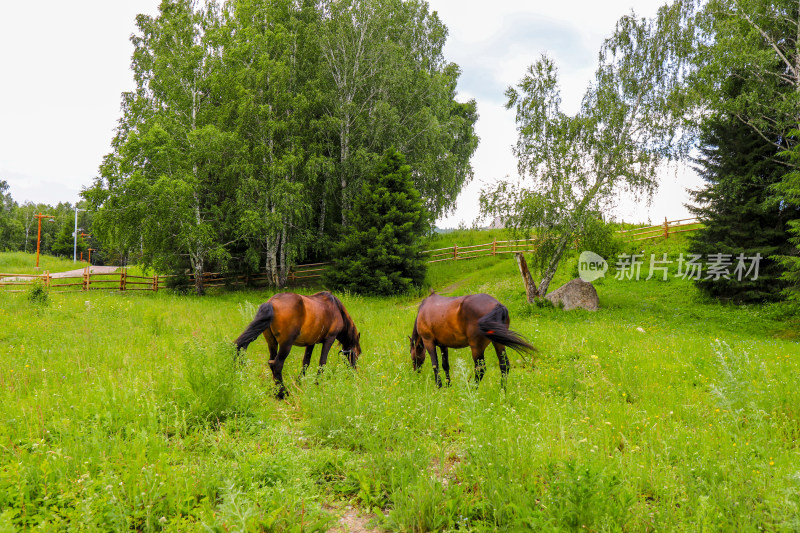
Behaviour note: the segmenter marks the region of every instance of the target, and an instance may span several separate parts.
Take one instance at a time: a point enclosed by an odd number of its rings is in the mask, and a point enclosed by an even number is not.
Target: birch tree
[[[666,42],[670,37],[665,19],[668,13],[662,12],[661,18],[654,20],[637,19],[632,15],[621,18],[614,33],[603,45],[594,81],[585,93],[579,112],[572,117],[562,111],[556,66],[546,55],[530,66],[519,84],[506,90],[507,108],[515,111],[518,139],[513,151],[518,160],[519,181],[502,181],[495,187],[482,190],[481,208],[483,215],[498,216],[510,227],[535,233],[538,240],[537,260],[542,272],[537,294],[544,296],[566,250],[576,239],[590,234],[599,215],[620,191],[629,191],[648,198],[657,187],[657,168],[664,159],[675,154],[680,145],[674,143],[683,111],[670,98],[671,78],[676,75],[668,69],[670,49]]]
[[[215,52],[207,38],[207,31],[213,25],[216,6],[212,2],[197,10],[190,0],[169,0],[161,3],[157,17],[138,15],[137,20],[138,33],[131,38],[135,48],[131,64],[137,89],[123,96],[123,116],[112,144],[113,152],[106,158],[94,188],[86,194],[96,204],[104,207],[95,220],[95,228],[112,247],[121,243],[128,249],[140,247],[144,265],[176,270],[184,259],[195,276],[195,289],[198,294],[204,293],[203,276],[209,259],[223,260],[228,253],[220,239],[225,239],[218,192],[229,187],[224,181],[226,162],[236,150],[236,138],[219,130],[214,124],[214,109],[209,100],[211,55]]]

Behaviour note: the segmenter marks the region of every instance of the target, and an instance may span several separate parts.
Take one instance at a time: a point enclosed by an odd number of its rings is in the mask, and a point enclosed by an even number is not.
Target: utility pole
[[[74,244],[73,263],[75,263],[77,259],[77,243],[78,229],[77,225],[78,221],[78,211],[87,211],[84,209],[80,209],[76,207],[75,210],[75,217],[74,234],[73,232],[74,238]]]
[[[44,215],[40,212],[39,214],[34,216],[38,219],[38,226],[37,247],[36,264],[35,268],[39,270],[39,256],[40,252],[41,230],[41,223],[43,218],[50,219],[49,222],[54,222],[54,216]]]

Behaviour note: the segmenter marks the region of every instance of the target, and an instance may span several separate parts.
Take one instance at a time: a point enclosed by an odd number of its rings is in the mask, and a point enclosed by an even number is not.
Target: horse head
[[[425,350],[421,339],[418,335],[415,330],[410,338],[408,337],[410,344],[410,353],[412,358],[412,362],[414,370],[420,369],[425,360]]]
[[[343,342],[341,352],[347,359],[352,368],[356,368],[357,361],[361,354],[360,339],[360,334],[353,325],[352,331],[356,333],[347,341],[350,348],[346,348]]]

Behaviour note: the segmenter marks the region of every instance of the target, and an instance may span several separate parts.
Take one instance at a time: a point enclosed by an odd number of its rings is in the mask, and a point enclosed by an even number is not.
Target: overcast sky
[[[158,0],[5,1],[0,19],[0,178],[10,183],[12,196],[19,204],[27,200],[52,204],[78,201],[81,188],[91,184],[112,137],[120,112],[120,93],[134,88],[129,66],[132,47],[128,38],[135,30],[135,16],[139,13],[156,14]],[[516,162],[510,150],[516,139],[513,111],[503,109],[505,87],[517,83],[527,67],[543,53],[549,54],[558,65],[565,111],[575,112],[593,73],[602,39],[610,34],[618,18],[634,9],[638,15],[652,16],[663,0],[573,0],[559,3],[548,0],[428,0],[432,10],[437,10],[450,32],[444,55],[462,68],[458,100],[476,99],[480,116],[476,129],[481,141],[473,160],[475,180],[462,191],[455,213],[437,223],[443,227],[452,227],[463,221],[469,226],[477,214],[477,199],[480,188],[506,176],[516,176]],[[697,187],[698,179],[693,173],[681,170],[664,173],[660,191],[650,207],[623,200],[615,215],[633,221],[684,218],[685,187]]]

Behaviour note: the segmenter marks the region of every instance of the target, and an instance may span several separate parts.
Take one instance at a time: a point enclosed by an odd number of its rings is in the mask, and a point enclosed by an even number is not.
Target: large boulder
[[[592,284],[577,278],[570,281],[561,287],[547,294],[545,298],[558,307],[563,307],[564,311],[579,308],[595,311],[599,309],[599,299],[596,290]]]

